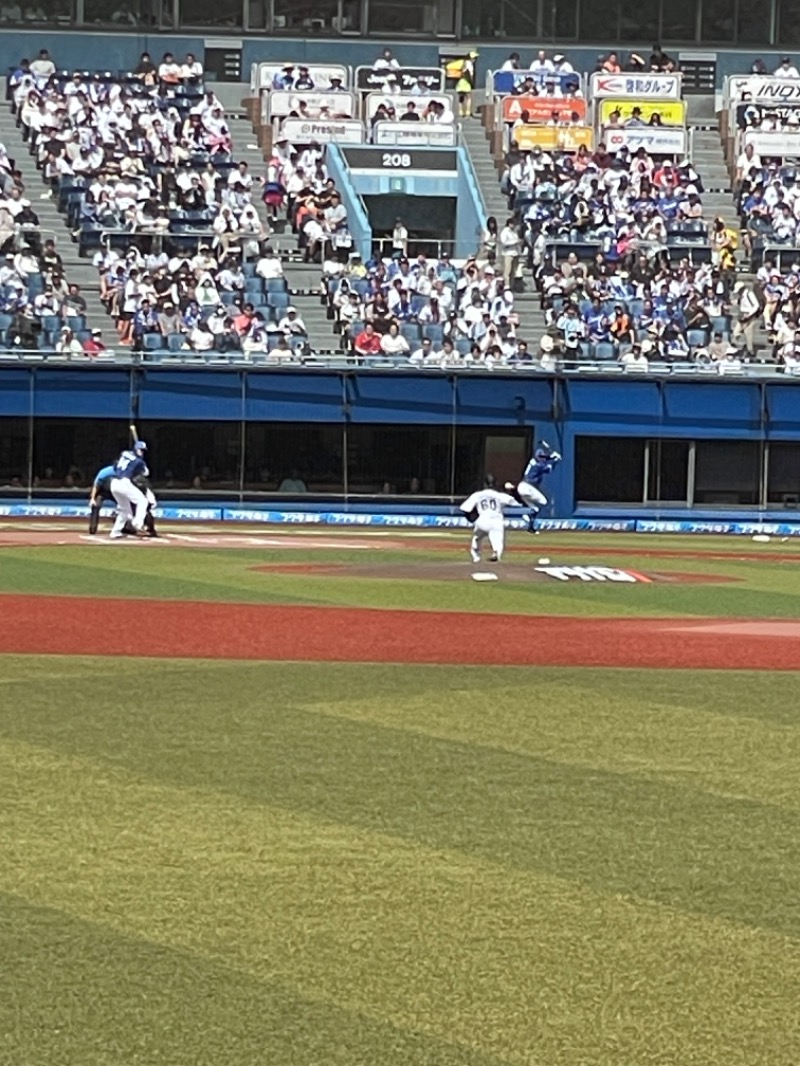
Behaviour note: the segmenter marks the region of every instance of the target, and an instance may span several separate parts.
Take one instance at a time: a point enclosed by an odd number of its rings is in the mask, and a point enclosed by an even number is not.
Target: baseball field
[[[726,538],[513,534],[502,564],[471,566],[466,535],[315,529],[172,528],[158,541],[109,542],[74,525],[31,522],[0,527],[0,1065],[43,1066],[796,1066],[800,1059],[800,543]]]

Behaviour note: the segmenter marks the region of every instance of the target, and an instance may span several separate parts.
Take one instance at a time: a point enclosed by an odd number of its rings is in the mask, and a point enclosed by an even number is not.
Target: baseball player
[[[110,487],[111,481],[114,476],[115,469],[112,464],[101,469],[96,475],[92,485],[89,502],[90,509],[89,534],[94,536],[97,532],[101,508],[104,500],[110,501],[114,499]]]
[[[519,502],[528,509],[529,532],[536,533],[535,522],[539,510],[549,502],[540,487],[545,476],[551,472],[562,457],[557,451],[551,449],[547,441],[540,441],[532,457],[526,467],[521,480],[516,487],[511,483],[506,483],[505,489],[510,492],[514,492]]]
[[[148,536],[153,537],[159,537],[155,527],[154,512],[157,506],[157,500],[152,490],[148,476],[140,474],[133,478],[134,485],[143,492],[147,500],[147,509],[144,520],[144,529]],[[126,534],[134,534],[135,531],[131,523],[127,523],[123,531]]]
[[[489,562],[501,562],[504,549],[505,526],[504,521],[504,509],[508,507],[519,506],[518,500],[504,492],[500,492],[495,489],[495,479],[491,474],[487,474],[485,480],[485,488],[472,494],[460,507],[473,524],[473,535],[470,548],[472,562],[481,563],[481,555],[480,551],[483,540],[488,537],[492,551]]]
[[[147,449],[145,441],[135,440],[132,450],[122,451],[114,467],[114,474],[110,483],[110,489],[117,505],[117,514],[110,535],[112,539],[122,538],[127,521],[131,523],[136,536],[148,536],[143,527],[148,505],[147,497],[134,483],[133,479],[141,475],[146,477],[150,474],[143,457]]]

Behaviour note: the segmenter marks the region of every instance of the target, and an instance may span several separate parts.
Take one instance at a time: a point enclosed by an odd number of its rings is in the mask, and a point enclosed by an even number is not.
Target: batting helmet
[[[134,451],[137,453],[147,451],[147,446],[145,442],[141,440],[137,440],[134,444]]]

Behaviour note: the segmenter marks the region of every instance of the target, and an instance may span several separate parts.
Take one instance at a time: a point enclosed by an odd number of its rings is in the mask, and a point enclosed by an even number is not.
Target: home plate
[[[484,572],[479,572],[477,573],[472,573],[471,576],[474,581],[498,581],[498,575],[494,573]]]

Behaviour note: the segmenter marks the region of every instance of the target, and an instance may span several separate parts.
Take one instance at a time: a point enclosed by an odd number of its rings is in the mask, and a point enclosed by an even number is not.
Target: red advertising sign
[[[553,119],[555,113],[558,122],[569,122],[575,113],[582,123],[586,116],[586,102],[581,99],[568,100],[558,97],[534,96],[507,96],[502,99],[503,118],[505,122],[515,122],[521,117],[523,110],[528,112],[528,122],[532,124],[545,125]]]

